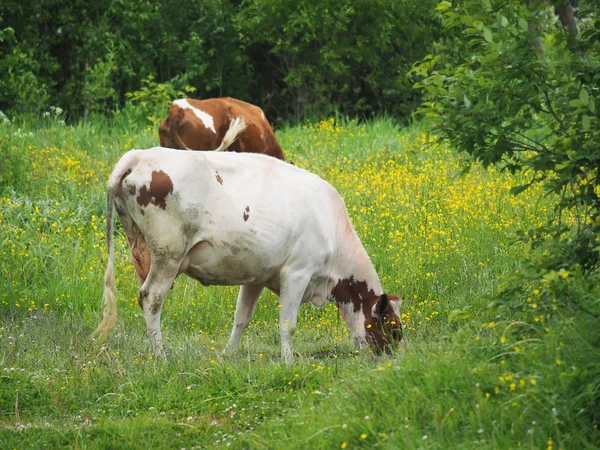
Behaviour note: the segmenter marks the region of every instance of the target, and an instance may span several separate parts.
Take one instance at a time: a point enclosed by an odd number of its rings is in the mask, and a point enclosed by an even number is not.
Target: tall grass
[[[534,291],[525,311],[494,308],[490,302],[503,276],[515,272],[528,248],[514,239],[514,231],[540,225],[551,212],[553,202],[534,187],[514,198],[508,189],[524,181],[505,173],[476,167],[463,176],[461,157],[433,140],[417,126],[402,130],[387,118],[367,123],[327,120],[279,130],[277,134],[288,159],[326,179],[338,189],[387,291],[402,295],[407,351],[386,357],[354,353],[348,333],[334,306],[302,306],[295,340],[296,363],[289,367],[279,362],[278,303],[274,294],[264,293],[237,355],[221,355],[232,324],[237,288],[205,287],[190,279],[179,278],[165,301],[162,324],[169,355],[164,361],[151,358],[143,318],[137,303],[137,282],[122,232],[116,238],[116,266],[120,319],[104,348],[87,338],[99,321],[103,270],[106,259],[104,227],[104,187],[114,164],[126,150],[157,145],[157,130],[122,116],[112,121],[92,120],[68,127],[57,120],[20,126],[0,125],[3,164],[0,174],[0,440],[3,448],[359,448],[595,448],[598,442],[597,419],[589,396],[574,396],[574,385],[586,382],[586,365],[599,357],[587,343],[598,336],[586,316],[565,310],[540,314]]]

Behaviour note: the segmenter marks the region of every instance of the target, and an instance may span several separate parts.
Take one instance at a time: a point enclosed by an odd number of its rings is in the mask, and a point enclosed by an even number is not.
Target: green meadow
[[[168,357],[153,359],[137,297],[137,278],[128,258],[127,240],[118,224],[115,241],[119,320],[103,345],[88,337],[100,321],[105,261],[105,186],[114,164],[127,150],[158,145],[157,129],[124,114],[113,119],[90,119],[71,126],[50,117],[34,123],[0,125],[0,448],[157,449],[229,448],[302,449],[588,449],[599,447],[599,383],[592,366],[599,359],[597,320],[579,310],[560,306],[560,299],[546,299],[535,286],[522,297],[519,307],[501,304],[494,295],[509,276],[521,270],[521,261],[530,250],[515,233],[546,224],[556,200],[536,185],[515,197],[509,189],[529,180],[530,174],[511,175],[496,168],[486,170],[476,165],[463,174],[464,157],[423,131],[419,124],[404,129],[385,117],[365,123],[331,119],[275,130],[287,159],[331,182],[344,199],[354,225],[377,270],[385,290],[403,297],[402,318],[405,329],[406,350],[389,355],[356,354],[344,323],[331,303],[320,309],[303,304],[294,341],[295,363],[288,366],[279,361],[278,298],[265,290],[236,355],[222,355],[233,321],[237,287],[205,287],[182,275],[166,298],[161,321]],[[573,273],[560,272],[563,283],[575,283]]]

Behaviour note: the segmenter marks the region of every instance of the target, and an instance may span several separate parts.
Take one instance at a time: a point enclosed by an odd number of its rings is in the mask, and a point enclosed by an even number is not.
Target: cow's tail
[[[170,121],[170,119],[166,119],[159,127],[159,135],[161,142],[161,146],[183,150],[192,150],[185,143],[180,136],[178,131],[179,123]],[[169,121],[167,124],[167,120]]]
[[[132,153],[129,153],[121,159],[112,173],[108,184],[106,208],[106,239],[108,254],[108,259],[104,277],[103,313],[103,317],[101,322],[91,336],[98,339],[99,342],[104,342],[106,338],[116,321],[117,317],[116,286],[114,267],[114,244],[113,240],[115,195],[121,187],[122,180],[132,171]]]
[[[185,150],[191,150],[193,149],[189,148],[181,138],[178,131],[174,130],[172,135],[174,143],[177,145],[178,149]]]
[[[244,131],[247,127],[244,119],[241,115],[232,122],[223,139],[219,147],[214,151],[224,151],[228,149],[235,141],[240,133]]]

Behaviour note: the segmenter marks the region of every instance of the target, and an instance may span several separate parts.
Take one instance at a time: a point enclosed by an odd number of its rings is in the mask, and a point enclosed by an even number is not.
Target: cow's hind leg
[[[291,343],[291,339],[295,331],[296,327],[298,312],[306,289],[311,277],[306,277],[300,274],[296,274],[285,277],[281,287],[280,302],[280,314],[279,321],[281,345],[281,356],[284,361],[289,364],[293,362],[293,355]]]
[[[249,324],[253,316],[256,304],[259,297],[265,286],[248,284],[248,285],[241,285],[236,305],[234,325],[231,334],[226,351],[232,351],[238,348],[242,334]]]
[[[139,293],[138,302],[143,311],[147,327],[147,332],[151,345],[153,353],[157,356],[164,356],[164,349],[160,324],[160,320],[163,301],[165,296],[170,289],[178,273],[181,261],[175,260],[164,261],[153,258],[149,274],[140,289]]]

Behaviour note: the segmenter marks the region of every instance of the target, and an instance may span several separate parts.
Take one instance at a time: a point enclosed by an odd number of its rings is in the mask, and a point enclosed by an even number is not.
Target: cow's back
[[[241,154],[232,155],[210,152],[200,152],[206,156],[207,164],[215,175],[205,204],[215,223],[209,225],[211,235],[221,236],[227,242],[237,239],[257,258],[253,263],[260,267],[260,261],[272,260],[270,264],[262,265],[265,271],[270,268],[280,269],[285,265],[294,265],[293,270],[309,272],[314,279],[327,280],[338,280],[353,276],[358,279],[371,279],[373,269],[368,256],[351,222],[343,200],[336,190],[327,182],[318,176],[303,169],[263,155]],[[264,283],[270,287],[277,291],[277,286]]]
[[[180,186],[184,190],[183,197],[193,199],[193,203],[198,204],[199,193],[204,211],[209,210],[215,223],[215,230],[228,228],[229,224],[237,224],[245,229],[254,224],[270,224],[273,229],[285,230],[291,235],[302,230],[309,224],[322,235],[332,231],[334,219],[343,222],[347,217],[343,201],[331,185],[316,175],[297,167],[263,155],[246,153],[231,154],[212,152],[177,152],[169,157],[174,171],[179,170],[173,177],[174,191]],[[182,158],[179,163],[172,160]]]
[[[247,126],[246,130],[240,133],[237,139],[228,149],[238,152],[262,153],[283,160],[284,155],[271,127],[262,110],[257,106],[229,97],[203,100],[183,99],[174,101],[170,107],[168,116],[161,123],[159,127],[159,135],[161,146],[170,148],[200,150],[213,150],[219,146],[232,120],[240,116],[244,118]]]

